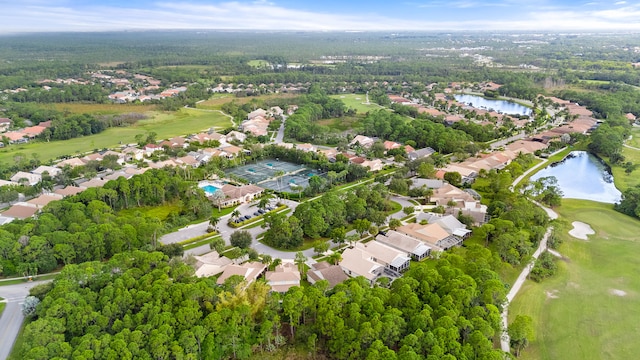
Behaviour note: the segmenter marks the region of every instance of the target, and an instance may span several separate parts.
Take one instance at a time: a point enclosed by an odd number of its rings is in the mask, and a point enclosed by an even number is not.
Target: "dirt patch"
[[[622,290],[616,289],[610,289],[609,292],[611,294],[617,296],[623,297],[627,295],[627,292]]]
[[[572,222],[573,228],[569,232],[570,235],[576,238],[584,240],[588,240],[588,235],[592,235],[596,233],[595,232],[591,227],[590,225],[582,222],[577,221],[573,221],[575,222]]]
[[[558,290],[553,290],[549,291],[545,291],[547,299],[556,299],[560,297],[556,294],[558,294]]]

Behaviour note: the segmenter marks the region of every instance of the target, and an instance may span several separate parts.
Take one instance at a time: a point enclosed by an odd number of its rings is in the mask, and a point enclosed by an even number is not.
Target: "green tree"
[[[521,350],[528,346],[529,342],[533,339],[534,331],[532,323],[532,319],[526,315],[517,315],[513,322],[508,326],[508,335],[509,333],[511,347],[515,349],[517,358],[520,354]]]
[[[354,230],[359,234],[359,236],[362,238],[364,234],[368,231],[371,226],[371,222],[369,220],[365,219],[357,219],[353,221]]]
[[[246,230],[239,230],[231,234],[230,238],[230,242],[232,246],[244,249],[248,248],[252,244],[253,238],[250,232]]]
[[[314,252],[316,252],[318,256],[319,255],[325,252],[329,249],[329,243],[326,241],[319,241],[315,243],[314,248]]]
[[[445,181],[454,186],[460,186],[462,181],[462,178],[460,173],[453,171],[455,172],[449,172],[445,173],[444,178]]]

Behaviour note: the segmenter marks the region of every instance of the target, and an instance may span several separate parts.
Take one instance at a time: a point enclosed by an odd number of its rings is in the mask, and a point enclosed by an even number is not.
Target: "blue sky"
[[[136,30],[157,29],[234,29],[257,30],[419,30],[432,31],[461,30],[532,30],[571,31],[575,30],[598,31],[617,30],[640,31],[640,1],[583,1],[569,0],[559,1],[537,0],[383,0],[318,0],[310,1],[276,0],[229,1],[201,0],[100,0],[0,0],[0,34],[24,32]]]

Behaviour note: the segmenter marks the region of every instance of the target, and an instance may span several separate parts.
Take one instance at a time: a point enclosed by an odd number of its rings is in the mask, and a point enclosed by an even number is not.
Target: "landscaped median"
[[[240,228],[245,226],[259,221],[262,220],[264,215],[271,213],[276,213],[288,208],[287,205],[282,205],[270,211],[260,215],[253,217],[250,219],[237,223],[233,221],[228,221],[228,225],[233,228]]]

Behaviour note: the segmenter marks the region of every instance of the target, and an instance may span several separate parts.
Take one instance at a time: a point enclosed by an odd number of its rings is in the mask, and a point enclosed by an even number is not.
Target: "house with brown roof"
[[[416,261],[420,261],[426,258],[430,255],[432,248],[420,240],[399,232],[393,230],[389,230],[384,234],[378,234],[375,239],[376,241],[400,251],[404,252],[408,256]]]
[[[345,273],[342,268],[338,265],[332,265],[327,262],[319,262],[312,265],[311,268],[307,272],[307,279],[309,283],[314,284],[319,281],[326,280],[329,284],[330,289],[336,286],[336,285],[345,281],[349,278]]]
[[[450,234],[440,225],[436,223],[423,225],[416,223],[410,223],[399,227],[395,230],[398,232],[420,240],[428,244],[436,247],[445,250],[462,243],[463,239]]]
[[[225,197],[224,201],[221,204],[222,207],[228,207],[234,205],[240,204],[247,203],[260,196],[264,191],[264,189],[258,186],[251,184],[247,185],[237,186],[229,184],[225,184],[220,190],[224,193]]]
[[[22,132],[26,134],[28,137],[32,138],[37,136],[41,134],[46,128],[47,127],[37,125],[35,126],[27,127],[22,130]]]
[[[96,177],[84,182],[79,184],[79,187],[87,189],[87,188],[100,187],[104,186],[104,185],[107,181]]]
[[[27,134],[23,132],[19,131],[11,131],[1,135],[9,139],[9,143],[11,144],[18,143],[24,143],[28,142],[29,138]]]
[[[242,153],[243,149],[239,147],[232,145],[228,145],[223,147],[219,147],[218,150],[222,151],[227,155],[224,155],[228,158],[234,158],[238,156]]]
[[[267,118],[267,111],[261,108],[259,108],[247,114],[247,119],[251,120],[257,117]]]
[[[55,163],[55,167],[62,169],[66,166],[73,168],[78,166],[82,166],[86,165],[86,162],[76,157],[71,158],[67,159],[61,161],[56,164]]]
[[[194,168],[200,166],[201,163],[195,157],[188,155],[185,156],[176,158],[175,161],[178,164],[182,166],[189,166]]]
[[[26,219],[31,217],[35,215],[39,210],[38,208],[18,203],[12,206],[7,210],[1,213],[0,214],[5,217],[16,219]]]
[[[159,145],[162,147],[177,148],[186,148],[188,145],[186,139],[180,136],[179,136],[166,140],[162,141]]]
[[[246,134],[239,132],[234,130],[230,132],[226,135],[227,141],[231,142],[232,141],[236,141],[242,143],[246,140],[247,136]]]
[[[54,194],[43,194],[33,199],[27,201],[28,206],[32,206],[38,208],[36,209],[41,209],[43,208],[51,202],[54,201],[60,200],[64,197],[62,195]]]
[[[54,193],[60,195],[64,197],[71,196],[75,195],[85,190],[85,189],[79,187],[73,186],[67,186],[66,188],[60,189],[55,190]]]
[[[227,266],[217,280],[217,285],[222,285],[230,277],[235,275],[243,277],[247,284],[248,285],[257,280],[257,278],[263,274],[267,268],[266,265],[258,262],[248,262],[240,265],[232,264]]]
[[[400,148],[403,146],[397,142],[386,140],[383,144],[385,148],[386,152],[387,151]]]
[[[296,265],[291,262],[287,262],[275,267],[274,271],[267,271],[265,274],[265,279],[272,290],[272,291],[280,293],[286,293],[291,287],[300,286],[301,275]]]

